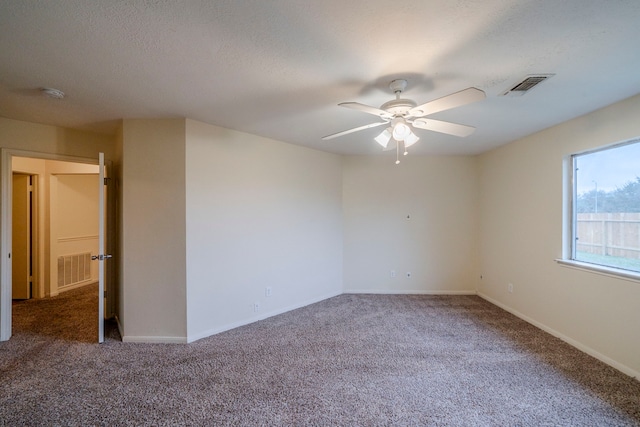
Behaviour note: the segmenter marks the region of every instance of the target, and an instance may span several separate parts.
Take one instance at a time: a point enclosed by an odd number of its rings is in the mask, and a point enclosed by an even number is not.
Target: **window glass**
[[[640,272],[640,139],[626,144],[573,156],[574,163],[573,228],[574,243],[572,249],[573,260]]]

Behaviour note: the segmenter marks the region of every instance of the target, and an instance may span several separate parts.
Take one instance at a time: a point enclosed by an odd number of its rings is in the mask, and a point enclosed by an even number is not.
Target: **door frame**
[[[94,158],[78,157],[65,155],[28,151],[1,147],[0,152],[0,341],[6,341],[11,337],[12,327],[12,274],[10,258],[12,239],[12,157],[21,157],[72,162],[99,165],[98,155]],[[106,288],[108,297],[107,306],[112,308],[115,288],[112,280],[107,279]],[[115,230],[110,227],[111,223],[107,223],[108,232],[106,237],[108,246],[112,245]],[[112,173],[111,162],[107,162],[110,176]],[[111,213],[114,207],[112,205],[107,207]],[[104,305],[104,300],[99,297],[99,303]]]

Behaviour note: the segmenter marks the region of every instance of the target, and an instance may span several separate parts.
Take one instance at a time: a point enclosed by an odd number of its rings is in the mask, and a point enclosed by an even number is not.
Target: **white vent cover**
[[[91,253],[87,252],[88,253],[82,253],[62,256],[58,257],[58,287],[61,288],[77,284],[91,280]]]
[[[524,79],[501,95],[505,96],[521,96],[541,83],[545,81],[555,74],[540,74],[538,75],[530,75],[524,78]]]

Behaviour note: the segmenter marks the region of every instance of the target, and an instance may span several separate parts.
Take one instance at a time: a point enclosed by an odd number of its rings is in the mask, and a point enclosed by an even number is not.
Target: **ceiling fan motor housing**
[[[417,105],[413,100],[405,99],[400,99],[400,95],[406,88],[407,84],[407,80],[403,79],[396,79],[390,82],[389,87],[396,96],[397,99],[386,102],[379,109],[386,111],[395,116],[404,116],[413,108]]]
[[[386,102],[379,109],[389,112],[395,116],[404,116],[413,108],[417,105],[413,100],[405,99],[397,99]]]

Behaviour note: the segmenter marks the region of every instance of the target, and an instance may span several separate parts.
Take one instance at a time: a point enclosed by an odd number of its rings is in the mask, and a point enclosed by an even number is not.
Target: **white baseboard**
[[[60,293],[90,285],[95,284],[98,282],[94,280],[86,280],[88,281],[80,282],[62,287],[58,287],[58,291],[56,295],[56,296]]]
[[[294,310],[343,294],[343,292],[334,292],[320,297],[314,298],[289,306],[279,309],[270,311],[260,315],[249,318],[244,320],[223,325],[223,326],[211,329],[195,334],[188,336],[187,341],[188,343],[239,327],[246,325]]]
[[[169,344],[187,344],[187,337],[179,337],[157,336],[122,336],[122,341],[126,343],[146,343]]]
[[[640,372],[620,363],[577,341],[525,315],[482,293],[478,292],[478,296],[527,322],[548,333],[560,339],[581,351],[601,361],[625,374],[637,379],[640,379]]]
[[[375,294],[392,295],[396,294],[409,295],[413,294],[416,295],[477,295],[476,290],[418,290],[412,289],[408,290],[374,289],[354,289],[350,290],[348,289],[343,292],[345,294]]]

